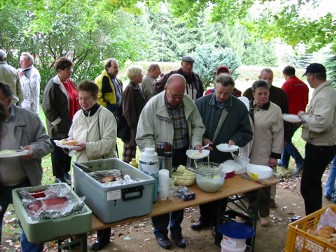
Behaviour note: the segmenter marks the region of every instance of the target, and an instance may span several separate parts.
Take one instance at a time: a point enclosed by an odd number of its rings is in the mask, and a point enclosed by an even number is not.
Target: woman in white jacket
[[[76,150],[77,162],[81,162],[98,159],[116,157],[115,150],[116,150],[117,128],[115,117],[113,115],[109,110],[97,103],[98,87],[93,81],[85,80],[78,85],[78,95],[81,108],[74,116],[72,125],[69,132],[69,138],[78,141],[78,147]],[[91,249],[95,251],[99,250],[106,246],[110,241],[111,228],[106,228],[97,232],[97,241],[92,245]]]

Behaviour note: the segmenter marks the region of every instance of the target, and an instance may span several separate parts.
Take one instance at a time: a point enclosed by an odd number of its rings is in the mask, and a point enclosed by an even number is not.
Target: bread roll
[[[331,237],[331,232],[330,232],[326,230],[322,230],[320,229],[317,233],[317,235],[322,237],[329,238]]]
[[[331,226],[327,226],[329,225],[323,227],[319,230],[325,230],[331,233],[334,233],[335,232],[335,228]]]

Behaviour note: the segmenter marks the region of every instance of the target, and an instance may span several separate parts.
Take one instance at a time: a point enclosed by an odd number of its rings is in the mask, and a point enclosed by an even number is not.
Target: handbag
[[[117,137],[123,140],[124,141],[128,141],[130,139],[131,131],[131,130],[127,123],[126,119],[124,115],[123,115],[117,119]]]

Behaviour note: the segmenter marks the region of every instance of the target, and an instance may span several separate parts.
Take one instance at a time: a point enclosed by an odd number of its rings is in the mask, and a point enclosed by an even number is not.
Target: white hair
[[[141,66],[133,65],[129,67],[127,71],[127,75],[128,77],[131,81],[135,79],[134,78],[138,76],[143,73],[143,70]]]

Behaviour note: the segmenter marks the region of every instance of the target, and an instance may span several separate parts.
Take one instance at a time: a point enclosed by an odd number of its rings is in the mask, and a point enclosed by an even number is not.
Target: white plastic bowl
[[[266,179],[270,178],[273,174],[273,169],[267,166],[258,165],[252,164],[248,164],[247,167],[247,172],[252,174],[259,179]]]

